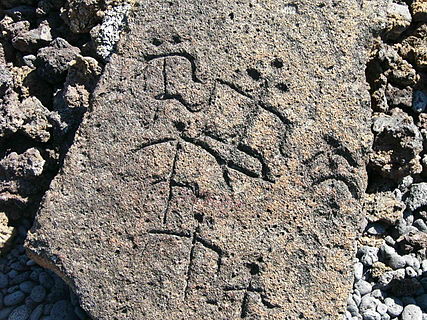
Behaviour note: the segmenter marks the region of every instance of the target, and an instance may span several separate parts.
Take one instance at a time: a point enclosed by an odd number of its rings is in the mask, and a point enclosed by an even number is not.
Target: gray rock
[[[362,314],[363,318],[363,320],[381,320],[381,315],[375,311],[373,310],[368,310]]]
[[[24,281],[19,285],[19,289],[23,292],[29,294],[36,285],[33,281]]]
[[[71,1],[66,1],[64,6],[61,11],[63,11],[61,15],[63,19],[74,33],[87,33],[102,20],[103,14],[104,5],[105,5],[103,1],[91,0],[69,0]]]
[[[374,152],[371,158],[370,166],[379,174],[386,178],[392,179],[398,182],[405,176],[421,172],[422,168],[420,162],[420,153],[422,149],[422,135],[410,116],[398,108],[392,110],[390,115],[380,114],[373,117],[373,131],[376,135],[374,143]],[[397,163],[395,159],[400,159]]]
[[[52,288],[54,285],[54,281],[50,275],[46,272],[40,272],[38,276],[38,280],[41,285],[48,289]]]
[[[57,84],[65,81],[70,62],[76,58],[80,54],[80,49],[71,45],[65,40],[61,38],[57,38],[49,44],[50,46],[40,49],[37,54],[37,58],[35,62],[39,76],[46,81],[52,84]]]
[[[33,310],[30,316],[29,320],[38,320],[42,317],[43,313],[43,306],[44,305],[40,304]],[[81,319],[84,320],[86,319]]]
[[[368,295],[364,295],[366,296],[363,296],[361,302],[359,306],[359,310],[362,314],[369,310],[376,310],[377,305],[382,302],[379,301],[379,300],[372,297]]]
[[[125,18],[127,13],[131,7],[129,4],[124,3],[106,11],[102,23],[98,25],[91,29],[90,33],[92,38],[95,45],[95,49],[99,57],[106,61],[114,51],[114,49],[119,39],[121,31],[124,29],[126,22]]]
[[[366,294],[371,292],[372,290],[372,285],[368,282],[364,280],[359,280],[354,284],[354,288],[359,291],[362,296]]]
[[[423,232],[427,232],[427,226],[423,219],[418,219],[416,220],[415,220],[413,225],[419,230]]]
[[[362,246],[362,247],[358,249],[358,251],[357,255],[359,258],[360,262],[366,266],[371,266],[376,262],[378,261],[378,255],[379,249],[374,247],[366,246]]]
[[[45,299],[46,295],[46,291],[44,287],[40,285],[38,286],[36,286],[32,289],[30,297],[36,302],[40,303],[41,302]]]
[[[7,295],[3,298],[3,304],[6,306],[14,306],[24,301],[26,296],[23,292],[18,290],[18,291],[12,293]]]
[[[360,262],[356,262],[353,267],[354,273],[354,277],[356,281],[361,279],[363,275],[363,264]]]
[[[402,320],[422,320],[422,312],[421,308],[415,305],[411,304],[409,305],[407,305],[404,309],[401,316]]]
[[[18,307],[11,312],[8,318],[8,320],[26,320],[29,318],[31,311],[24,305],[22,305]]]
[[[405,4],[399,4],[392,2],[390,2],[387,8],[387,20],[385,30],[386,30],[385,37],[390,40],[395,40],[410,26],[412,19],[411,14],[407,5]]]
[[[387,260],[387,266],[388,264],[391,268],[396,269],[404,268],[406,266],[406,262],[404,258],[401,256],[397,254],[392,254],[394,255],[390,255]]]
[[[30,30],[26,32],[20,33],[12,39],[12,44],[14,48],[24,53],[31,54],[35,53],[39,49],[48,44],[52,40],[51,29],[48,22],[46,21],[40,24],[38,28]]]
[[[409,209],[413,211],[423,206],[427,205],[427,185],[426,181],[421,183],[413,184],[410,190],[410,191],[408,198],[407,196],[406,203]]]
[[[387,305],[386,305],[382,303],[381,303],[379,304],[378,304],[376,309],[379,314],[382,315],[386,314],[388,310],[388,309]]]
[[[397,317],[402,313],[403,309],[403,305],[402,301],[396,298],[393,298],[389,297],[384,300],[385,305],[388,307],[388,314],[392,317]]]

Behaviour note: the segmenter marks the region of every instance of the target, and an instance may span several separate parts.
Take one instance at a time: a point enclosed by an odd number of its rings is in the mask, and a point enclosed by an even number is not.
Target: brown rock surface
[[[338,319],[342,313],[351,283],[351,262],[360,209],[359,198],[366,186],[365,155],[370,143],[368,93],[364,80],[364,46],[369,38],[367,17],[356,1],[300,1],[295,5],[279,1],[177,1],[165,2],[148,0],[140,3],[131,14],[128,34],[122,39],[99,84],[91,111],[87,113],[66,159],[62,172],[54,179],[27,240],[29,250],[61,273],[81,297],[83,307],[96,319]]]

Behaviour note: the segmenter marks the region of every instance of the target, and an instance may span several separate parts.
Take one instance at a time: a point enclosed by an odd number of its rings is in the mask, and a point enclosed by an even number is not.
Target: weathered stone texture
[[[66,159],[62,172],[54,179],[26,243],[31,253],[51,262],[74,287],[82,300],[82,306],[96,319],[339,319],[351,284],[351,261],[360,208],[359,199],[366,186],[365,155],[371,139],[368,126],[369,113],[367,89],[364,83],[364,46],[369,38],[366,15],[357,1],[299,1],[294,4],[281,1],[147,1],[140,2],[129,18],[129,29],[109,63],[96,91],[92,110],[87,113]]]

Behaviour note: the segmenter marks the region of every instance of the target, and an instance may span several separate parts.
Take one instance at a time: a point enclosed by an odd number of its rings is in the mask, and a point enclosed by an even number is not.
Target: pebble
[[[366,295],[362,297],[361,302],[359,306],[359,311],[362,313],[368,310],[375,310],[377,305],[380,303],[378,300],[368,295]]]
[[[377,305],[377,309],[376,309],[379,314],[381,315],[386,314],[388,309],[387,305],[386,305],[382,303],[381,303]]]
[[[35,286],[32,290],[30,296],[35,302],[41,302],[45,299],[46,295],[46,290],[43,286],[39,285],[37,286]]]
[[[425,222],[421,219],[416,219],[418,220],[415,220],[413,225],[419,230],[425,232],[427,232],[427,226]]]
[[[53,287],[54,285],[54,280],[45,272],[41,272],[39,275],[38,280],[42,286],[43,285],[46,289],[49,289]]]
[[[403,304],[400,300],[396,298],[391,298],[389,297],[385,299],[384,302],[388,308],[388,314],[392,317],[397,317],[402,313],[403,309]]]
[[[381,315],[375,311],[373,310],[368,310],[362,314],[363,318],[363,320],[381,320]]]
[[[378,261],[378,255],[379,249],[374,247],[366,246],[362,246],[364,247],[359,248],[358,253],[359,259],[362,264],[366,266],[371,266],[376,262]]]
[[[29,320],[38,320],[42,317],[43,313],[43,305],[38,305],[32,312],[30,316]]]
[[[5,306],[13,306],[19,304],[25,300],[26,295],[21,291],[17,291],[15,292],[5,296],[3,299],[3,302]]]
[[[394,269],[400,269],[405,267],[406,266],[406,262],[404,258],[401,256],[397,254],[393,254],[388,257],[387,265]]]
[[[422,320],[422,310],[418,306],[411,304],[405,307],[402,313],[402,320]]]
[[[23,292],[28,294],[29,293],[30,293],[35,286],[36,284],[32,281],[25,281],[19,285],[19,289]]]
[[[26,305],[22,305],[18,307],[11,312],[8,318],[8,320],[27,320],[30,315],[30,311],[27,307]]]
[[[354,284],[354,288],[359,291],[359,293],[363,296],[366,294],[371,292],[372,290],[372,285],[368,282],[364,280],[360,280]]]
[[[363,264],[360,262],[358,262],[353,265],[354,270],[354,277],[356,281],[362,279],[363,273]]]

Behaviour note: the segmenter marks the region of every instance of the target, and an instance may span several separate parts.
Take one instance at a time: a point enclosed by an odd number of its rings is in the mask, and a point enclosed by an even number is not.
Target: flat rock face
[[[83,307],[96,319],[337,319],[342,312],[351,283],[350,266],[359,213],[359,199],[366,186],[364,159],[370,140],[368,125],[369,112],[367,91],[364,82],[364,44],[368,37],[366,17],[358,2],[349,0],[336,2],[307,0],[290,3],[283,1],[167,1],[145,0],[135,7],[129,18],[129,29],[112,58],[96,91],[92,110],[88,112],[65,161],[63,171],[53,182],[26,243],[29,250],[40,262],[50,265],[71,283],[81,298]]]

